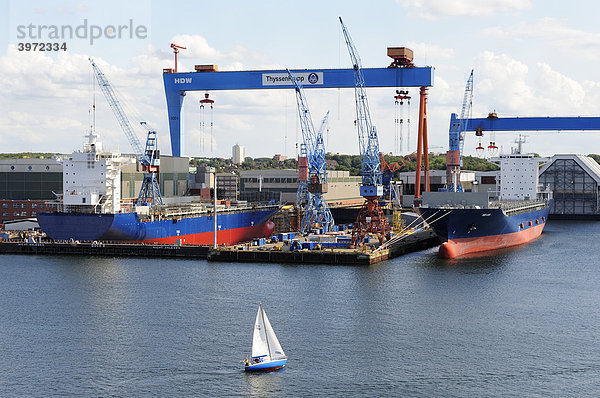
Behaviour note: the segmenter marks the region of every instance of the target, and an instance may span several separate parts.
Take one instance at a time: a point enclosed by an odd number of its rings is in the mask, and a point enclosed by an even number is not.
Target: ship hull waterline
[[[281,369],[286,366],[287,358],[282,360],[277,360],[266,362],[262,362],[246,366],[245,369],[246,372],[266,372],[273,371]]]
[[[214,223],[212,215],[204,215],[196,217],[167,219],[156,221],[141,221],[136,213],[98,214],[76,213],[58,213],[42,213],[38,215],[38,222],[42,231],[54,240],[103,241],[120,241],[138,243],[175,244],[209,245],[213,244],[213,233]],[[251,240],[255,238],[268,237],[273,233],[274,225],[269,219],[278,209],[266,209],[217,214],[217,245],[228,245]]]
[[[509,216],[505,215],[500,209],[461,209],[423,208],[419,209],[423,219],[427,220],[438,236],[443,242],[439,249],[439,256],[445,258],[454,258],[471,253],[477,253],[525,244],[539,237],[544,229],[549,212],[550,206],[546,206],[541,208]]]

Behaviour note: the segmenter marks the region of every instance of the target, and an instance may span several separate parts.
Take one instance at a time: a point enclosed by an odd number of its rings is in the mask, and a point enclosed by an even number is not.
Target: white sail
[[[276,360],[285,358],[285,354],[278,340],[270,323],[266,314],[263,309],[262,313],[263,315],[263,319],[264,327],[266,335],[269,354],[272,360]],[[259,312],[262,306],[260,304]]]
[[[265,331],[265,327],[263,319],[263,313],[262,306],[260,303],[258,310],[254,327],[253,337],[252,352],[252,357],[257,357],[267,355],[269,355],[269,351],[267,341],[267,336]]]

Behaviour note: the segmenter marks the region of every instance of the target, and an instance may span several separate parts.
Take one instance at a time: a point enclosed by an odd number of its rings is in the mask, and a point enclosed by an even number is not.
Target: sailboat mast
[[[271,360],[273,356],[270,347],[268,334],[266,331],[266,327],[264,309],[261,302],[259,304],[261,311],[262,320],[263,326],[265,329],[265,338],[267,345],[269,356]]]

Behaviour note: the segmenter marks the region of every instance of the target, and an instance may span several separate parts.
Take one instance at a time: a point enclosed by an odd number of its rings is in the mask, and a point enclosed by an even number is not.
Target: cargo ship
[[[100,241],[124,241],[141,243],[213,245],[213,213],[211,208],[198,204],[189,204],[185,206],[157,206],[148,214],[140,214],[136,212],[110,213],[101,213],[53,212],[38,214],[38,222],[43,232],[54,240]],[[273,205],[253,206],[221,206],[217,210],[217,244],[229,245],[258,238],[271,236],[274,229],[274,223],[268,220],[280,207]]]
[[[500,165],[500,179],[496,183],[497,187],[495,191],[475,192],[424,192],[422,198],[422,205],[417,209],[421,216],[434,230],[443,243],[439,249],[440,257],[453,258],[466,254],[487,251],[526,243],[540,236],[545,226],[552,203],[552,192],[547,188],[542,190],[538,183],[538,170],[540,165],[548,159],[537,158],[532,154],[522,154],[520,145],[512,153],[488,160]]]
[[[216,207],[217,244],[229,245],[271,235],[274,229],[274,223],[268,220],[280,207],[274,204],[252,205],[242,202],[232,205],[213,206],[209,203],[180,203],[187,198],[177,198],[169,204],[148,206],[124,206],[121,200],[121,170],[124,165],[134,163],[137,158],[118,153],[104,151],[94,132],[90,132],[82,150],[58,159],[63,165],[63,194],[58,198],[59,212],[38,213],[37,219],[41,229],[49,238],[56,240],[94,241],[118,241],[169,244],[185,244],[206,245],[213,244],[214,220]]]

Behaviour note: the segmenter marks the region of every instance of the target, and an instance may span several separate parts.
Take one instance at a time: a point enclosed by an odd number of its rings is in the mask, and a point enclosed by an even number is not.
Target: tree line
[[[232,172],[237,174],[241,170],[270,169],[297,169],[297,160],[294,158],[281,161],[266,157],[256,158],[247,157],[242,164],[233,164],[231,159],[217,158],[202,158],[192,157],[190,161],[190,166],[197,167],[214,167],[217,172]],[[359,155],[327,154],[326,158],[328,170],[340,170],[349,171],[352,176],[360,175],[361,164]],[[489,162],[485,159],[473,156],[463,156],[463,169],[477,171],[489,171],[498,170],[498,166]],[[399,167],[396,173],[416,170],[416,163],[415,154],[404,156],[385,156],[385,161],[390,164],[397,163]],[[55,153],[21,152],[22,153],[0,153],[0,159],[22,159],[26,158],[39,159],[49,159],[59,154]],[[429,154],[429,165],[431,170],[446,170],[446,159],[445,154]],[[600,165],[600,154],[589,154],[596,162]]]

